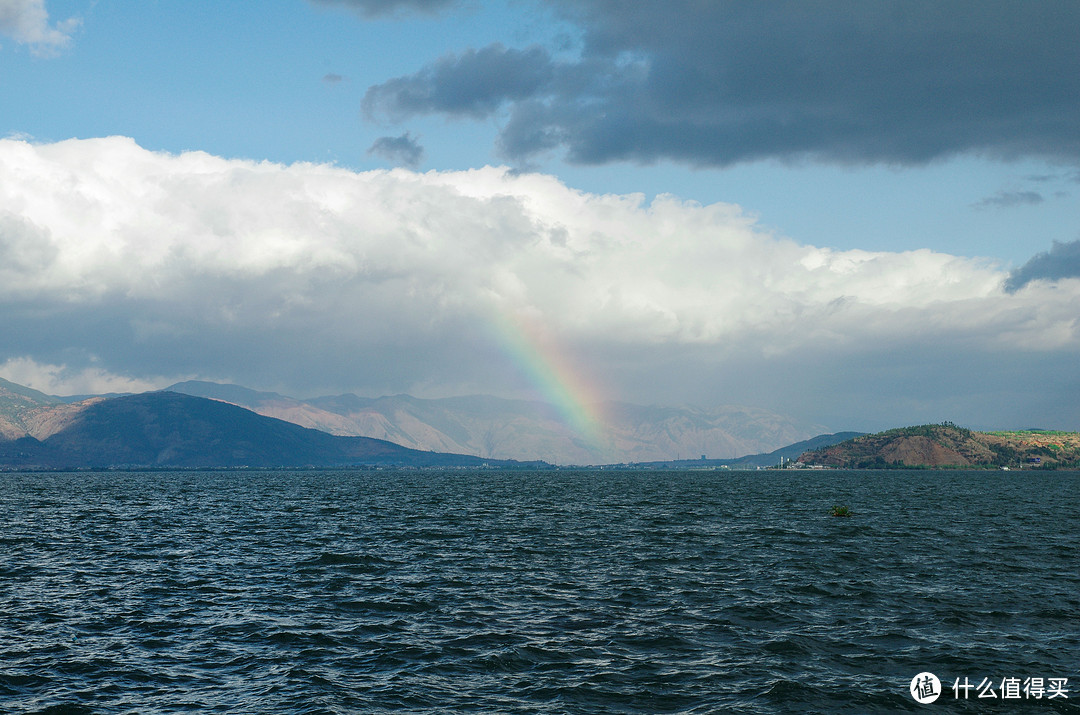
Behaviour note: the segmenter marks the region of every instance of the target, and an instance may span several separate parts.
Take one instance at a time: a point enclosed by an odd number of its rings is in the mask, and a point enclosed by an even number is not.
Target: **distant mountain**
[[[832,434],[825,434],[778,449],[768,453],[752,455],[731,459],[707,459],[669,460],[637,463],[633,466],[647,468],[723,468],[748,469],[778,466],[783,461],[793,460],[808,451],[830,446],[860,436],[865,433],[853,432],[841,432]]]
[[[90,405],[107,398],[99,396],[91,397],[76,402],[69,399],[47,395],[38,391],[0,379],[0,440],[11,440],[28,436],[38,440],[42,440],[62,429],[72,421],[78,413]]]
[[[588,443],[566,425],[554,408],[546,403],[481,396],[469,396],[428,400],[402,395],[367,399],[350,394],[301,400],[270,392],[259,392],[234,385],[192,381],[171,385],[170,390],[232,403],[262,414],[338,435],[361,436],[384,439],[416,449],[470,454],[487,458],[541,460],[563,464],[591,464],[668,460],[705,454],[714,459],[767,452],[823,432],[823,428],[760,409],[740,407],[722,407],[714,409],[647,407],[618,403],[603,404],[604,430],[596,444]]]
[[[863,436],[865,433],[849,431],[822,435],[790,445],[765,455],[760,456],[767,462],[759,466],[770,466],[779,462],[780,458],[787,460],[793,460],[800,456],[807,451],[819,449]]]
[[[1080,467],[1080,433],[1037,430],[1006,432],[976,432],[948,423],[895,429],[875,434],[865,435],[830,446],[808,451],[797,459],[805,465],[851,468],[927,467],[1005,467],[1009,468],[1054,467]]]
[[[58,399],[32,389],[0,379],[0,439],[15,439],[25,435],[28,431],[27,422],[33,413],[60,402]]]
[[[53,404],[61,401],[60,398],[54,397],[28,387],[16,384],[0,378],[0,402],[12,399],[19,398],[23,399],[28,404]]]
[[[561,464],[597,464],[683,460],[703,454],[710,461],[765,454],[824,430],[765,410],[737,407],[711,409],[648,407],[617,403],[603,405],[603,432],[595,442],[588,442],[570,428],[552,406],[541,402],[472,396],[427,400],[404,395],[368,399],[349,394],[301,400],[271,392],[259,392],[235,385],[190,381],[174,385],[170,391],[239,406],[260,414],[341,437],[365,437],[389,441],[418,451],[470,455],[490,460],[544,461]],[[13,440],[28,436],[41,443],[72,426],[92,405],[130,396],[97,396],[84,399],[54,397],[5,381],[0,381],[0,440]]]
[[[224,402],[166,391],[87,401],[67,413],[64,425],[41,440],[30,435],[0,441],[0,465],[10,468],[201,467],[279,467],[383,465],[408,466],[478,466],[493,462],[472,456],[424,452],[380,440],[361,437],[340,437],[264,416]],[[506,462],[497,466],[515,466]]]
[[[339,436],[365,436],[386,439],[382,434],[368,434],[357,430],[349,419],[312,403],[285,396],[274,392],[258,391],[232,384],[192,380],[178,383],[165,389],[169,391],[217,400],[240,406],[265,416],[272,417]],[[405,446],[418,447],[416,445],[399,442]]]
[[[614,403],[607,406],[606,413],[614,453],[623,461],[640,462],[676,458],[699,457],[703,454],[706,459],[736,459],[743,456],[766,453],[823,432],[824,428],[819,425],[798,422],[789,417],[763,409],[738,406],[725,406],[709,409],[692,408],[650,407]]]

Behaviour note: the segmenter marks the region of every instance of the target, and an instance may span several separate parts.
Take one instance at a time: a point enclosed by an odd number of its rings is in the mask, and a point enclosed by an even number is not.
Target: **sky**
[[[187,378],[215,380],[302,397],[349,392],[437,397],[467,394],[702,407],[735,404],[766,408],[835,429],[869,430],[945,420],[980,428],[1080,428],[1080,4],[1070,1],[1008,2],[788,2],[549,0],[264,0],[258,4],[168,0],[0,0],[0,376],[57,395],[156,389]]]

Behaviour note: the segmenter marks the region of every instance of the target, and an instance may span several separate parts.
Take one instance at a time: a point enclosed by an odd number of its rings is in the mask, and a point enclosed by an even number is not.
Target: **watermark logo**
[[[916,701],[922,704],[927,704],[935,702],[941,694],[941,684],[937,676],[929,672],[921,672],[914,677],[911,681],[909,689],[912,696]]]
[[[977,684],[965,675],[962,680],[957,676],[951,687],[954,699],[1046,700],[1069,699],[1069,679],[1065,677],[1048,677],[1040,676],[1018,677],[1002,677],[996,681],[991,677],[983,677]],[[940,679],[932,673],[924,671],[915,676],[910,683],[909,690],[913,699],[922,704],[934,703],[943,693]]]

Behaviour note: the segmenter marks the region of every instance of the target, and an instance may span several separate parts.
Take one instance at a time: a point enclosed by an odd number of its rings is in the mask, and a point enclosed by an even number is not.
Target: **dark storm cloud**
[[[445,57],[412,76],[393,79],[381,85],[369,88],[361,104],[369,119],[384,115],[392,120],[401,120],[415,114],[441,113],[482,118],[492,113],[506,101],[523,100],[532,96],[551,80],[552,71],[550,57],[543,49],[535,47],[523,51],[511,49],[496,44],[479,50],[468,50],[459,56]]]
[[[417,168],[423,160],[424,154],[424,148],[407,132],[399,137],[379,137],[369,149],[368,154],[379,156],[397,165],[413,168]]]
[[[983,199],[972,206],[977,209],[996,208],[1006,208],[1025,205],[1036,205],[1044,202],[1044,197],[1040,193],[1032,191],[1000,191],[992,196]]]
[[[354,10],[364,16],[371,18],[393,16],[411,13],[434,14],[455,4],[458,0],[310,0],[316,4],[329,5],[341,5]]]
[[[1054,241],[1051,250],[1037,254],[1020,267],[1011,272],[1005,284],[1006,291],[1014,293],[1029,283],[1038,280],[1054,281],[1066,278],[1080,277],[1080,240],[1064,243]]]
[[[672,159],[706,167],[767,158],[808,158],[832,162],[916,164],[966,151],[1002,156],[1042,155],[1076,162],[1080,156],[1080,3],[1063,0],[1020,2],[897,0],[871,3],[842,0],[790,3],[745,3],[719,0],[657,0],[628,3],[611,0],[549,0],[550,6],[582,29],[582,53],[566,63],[540,50],[518,51],[495,45],[439,60],[414,73],[370,88],[365,99],[366,112],[399,120],[414,114],[490,115],[503,108],[508,114],[498,144],[507,157],[520,160],[540,150],[563,147],[571,161],[583,163]]]

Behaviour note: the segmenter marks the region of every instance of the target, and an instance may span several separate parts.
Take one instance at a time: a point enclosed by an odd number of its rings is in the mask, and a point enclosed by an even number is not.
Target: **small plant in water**
[[[834,505],[831,510],[830,515],[836,517],[848,517],[853,516],[854,512],[847,506],[842,506]]]

